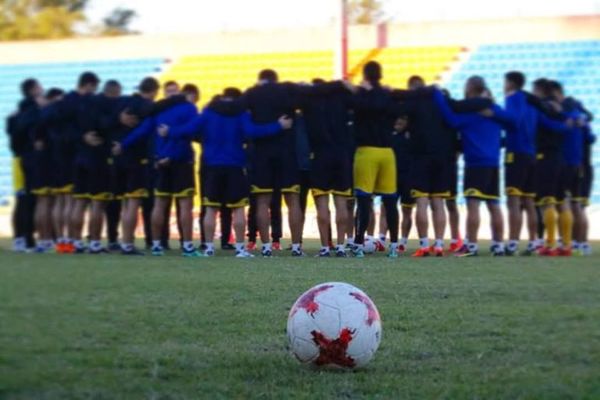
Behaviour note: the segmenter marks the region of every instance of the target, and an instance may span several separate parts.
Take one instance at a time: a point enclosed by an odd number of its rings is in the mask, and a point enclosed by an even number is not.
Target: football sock
[[[425,248],[429,248],[429,239],[427,238],[421,238],[419,241],[419,243],[420,247],[424,249]]]
[[[371,211],[371,198],[368,196],[358,196],[357,199],[357,223],[355,241],[356,244],[363,244],[365,240],[365,233],[369,224],[370,217]]]
[[[473,242],[469,242],[467,246],[468,246],[468,248],[469,252],[473,253],[477,252],[479,248],[478,244]]]
[[[439,248],[437,247],[442,248],[444,247],[444,244],[443,239],[435,239],[434,243],[434,247]]]
[[[518,248],[518,241],[516,240],[509,240],[508,244],[507,249],[512,252],[516,252]]]
[[[103,248],[102,247],[101,241],[97,240],[91,240],[90,243],[90,249],[93,251],[98,251]]]
[[[212,242],[207,242],[205,243],[206,249],[206,251],[213,251],[214,253],[214,243]]]
[[[62,245],[63,244],[69,243],[68,242],[68,240],[64,237],[60,237],[57,239],[57,243]]]
[[[192,241],[184,241],[183,243],[183,247],[184,251],[189,252],[193,251],[195,249],[194,245]]]
[[[354,243],[354,238],[352,237],[348,237],[346,241],[348,243],[346,244],[353,245]]]
[[[382,201],[386,210],[386,219],[390,233],[390,242],[398,242],[399,224],[399,214],[397,204],[397,197],[383,196]]]
[[[386,239],[386,234],[380,234],[379,236],[379,240],[383,243],[385,243]]]
[[[390,245],[390,250],[395,251],[398,249],[398,243],[396,242],[391,242]]]
[[[292,251],[301,251],[301,244],[297,243],[292,243]]]
[[[527,246],[527,250],[530,251],[535,251],[536,247],[535,241],[529,241]]]
[[[267,250],[271,251],[272,247],[271,243],[263,243],[262,248],[263,251]]]
[[[329,246],[321,246],[321,248],[320,252],[323,253],[329,253],[330,251]]]
[[[78,249],[84,249],[85,247],[85,245],[83,241],[81,240],[74,240],[73,243],[75,248]]]
[[[563,244],[565,248],[570,248],[572,243],[573,217],[572,211],[568,210],[569,211],[564,211],[559,214],[559,220],[560,228]]]
[[[26,249],[26,239],[23,237],[18,237],[14,239],[13,243],[13,247],[15,251],[22,251]]]
[[[553,206],[545,208],[543,215],[543,219],[547,234],[546,242],[548,247],[553,248],[556,246],[557,223],[558,217],[556,210]]]
[[[239,243],[237,243],[235,244],[235,248],[237,252],[240,252],[245,250],[245,243],[243,242]]]
[[[583,242],[581,245],[581,250],[584,255],[591,255],[591,251],[592,251],[590,244],[587,242]]]
[[[125,252],[129,252],[133,250],[134,247],[132,243],[122,243],[121,245],[121,249]]]
[[[399,242],[400,245],[406,246],[408,242],[408,239],[403,237],[403,238],[400,239]]]
[[[543,238],[539,238],[534,241],[536,250],[537,249],[543,247],[544,243],[544,239]]]
[[[572,242],[572,248],[575,250],[579,250],[581,246],[581,245],[578,241],[574,240]]]
[[[345,251],[344,245],[337,245],[336,247],[336,251],[343,251],[341,252]]]
[[[503,242],[499,241],[492,241],[492,246],[495,250],[495,251],[499,252],[503,252],[505,247]]]
[[[157,248],[163,247],[161,245],[161,240],[153,240],[152,243],[152,247]]]

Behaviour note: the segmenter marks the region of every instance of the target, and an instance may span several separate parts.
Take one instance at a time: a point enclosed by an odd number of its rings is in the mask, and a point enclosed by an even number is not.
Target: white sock
[[[235,246],[237,252],[240,252],[245,250],[245,243],[243,242],[239,243],[236,243]]]
[[[408,239],[403,237],[403,238],[400,239],[399,242],[400,245],[406,246],[408,242]]]
[[[368,241],[369,241],[373,242],[373,238],[374,239],[372,235],[366,235],[366,239],[365,242]]]
[[[536,245],[535,241],[529,241],[528,244],[527,249],[531,251],[536,249]]]
[[[469,251],[472,252],[477,252],[479,248],[477,243],[469,242],[468,247]]]
[[[419,240],[419,244],[421,248],[429,248],[429,239],[427,238],[422,238],[420,239]]]
[[[272,247],[271,243],[263,243],[262,248],[264,250],[271,250],[272,248]]]
[[[574,250],[578,250],[581,246],[581,244],[577,241],[573,240],[572,243],[572,247]]]
[[[57,239],[57,243],[60,244],[64,244],[68,243],[68,240],[64,237],[60,237]]]
[[[206,251],[214,251],[214,243],[212,242],[207,242],[205,243],[206,249]]]
[[[321,248],[320,252],[323,253],[329,253],[330,251],[329,247],[327,246],[321,246]]]
[[[297,243],[292,243],[292,251],[300,251],[301,247],[301,244]]]
[[[439,247],[443,248],[444,246],[444,244],[443,239],[435,239],[434,243],[434,247]]]
[[[74,240],[74,245],[76,249],[84,249],[85,247],[85,245],[83,241],[81,240]]]
[[[509,240],[508,245],[508,250],[512,251],[516,251],[518,248],[518,241],[516,240]]]
[[[132,243],[122,243],[121,245],[121,249],[126,252],[132,251],[134,246],[133,245]]]
[[[393,252],[394,251],[398,249],[398,244],[397,242],[394,242],[390,243],[390,248]]]
[[[97,240],[91,240],[90,243],[90,249],[93,251],[97,251],[101,249],[102,247],[101,241]]]
[[[500,241],[493,241],[492,244],[492,246],[496,248],[496,250],[500,252],[504,251],[504,243]]]
[[[159,240],[153,240],[152,242],[152,246],[156,248],[158,248],[162,247],[161,245],[161,241]]]
[[[346,242],[348,243],[346,244],[353,245],[354,243],[354,239],[353,237],[349,237],[350,238],[347,238]]]
[[[345,251],[344,245],[343,244],[340,244],[336,245],[336,251]]]
[[[194,245],[192,241],[184,241],[183,244],[183,248],[184,250],[189,252],[194,250]]]
[[[381,242],[385,242],[386,240],[386,234],[384,233],[380,233],[379,238],[379,239]]]

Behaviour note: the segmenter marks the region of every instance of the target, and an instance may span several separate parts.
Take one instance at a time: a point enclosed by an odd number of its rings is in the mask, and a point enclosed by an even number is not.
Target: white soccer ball
[[[375,253],[376,249],[376,245],[375,240],[369,239],[365,239],[364,243],[363,250],[365,254],[371,254]]]
[[[292,353],[302,364],[310,364],[320,367],[334,367],[351,369],[365,366],[372,358],[377,350],[380,343],[382,332],[381,322],[379,313],[374,303],[363,291],[347,283],[332,282],[318,285],[303,293],[294,304],[289,314],[287,326],[287,333]]]

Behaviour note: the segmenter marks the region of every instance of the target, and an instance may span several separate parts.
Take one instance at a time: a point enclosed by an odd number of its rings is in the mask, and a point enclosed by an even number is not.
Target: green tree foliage
[[[381,1],[373,0],[351,0],[349,3],[349,15],[350,23],[355,24],[373,24],[380,20],[383,14],[383,6]]]
[[[78,35],[86,22],[85,10],[90,0],[0,0],[0,41],[35,39],[55,39],[72,37]],[[136,15],[135,11],[121,8],[114,11],[104,19],[103,26],[93,31],[102,34],[116,35],[130,33],[128,26],[131,21]]]

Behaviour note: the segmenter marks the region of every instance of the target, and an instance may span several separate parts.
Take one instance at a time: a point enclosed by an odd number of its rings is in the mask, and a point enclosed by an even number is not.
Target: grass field
[[[269,398],[368,399],[430,398],[441,399],[600,399],[600,257],[559,259],[534,258],[410,259],[391,260],[378,256],[363,260],[345,259],[285,258],[242,260],[222,257],[191,260],[172,255],[161,258],[126,258],[114,256],[17,255],[4,250],[0,254],[0,398],[5,399],[182,399]],[[349,373],[313,371],[299,365],[287,352],[285,331],[288,309],[301,293],[318,282],[347,281],[365,290],[377,304],[383,319],[383,342],[374,360],[365,370]]]

